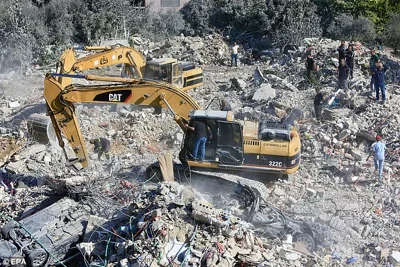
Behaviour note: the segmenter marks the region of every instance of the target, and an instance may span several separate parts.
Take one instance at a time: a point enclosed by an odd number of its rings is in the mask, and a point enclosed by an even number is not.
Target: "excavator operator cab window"
[[[160,77],[160,72],[159,65],[153,65],[149,64],[146,66],[145,77],[146,79],[155,80],[161,80]]]
[[[216,156],[222,164],[235,165],[240,165],[243,160],[243,141],[242,128],[239,123],[234,122],[218,121],[218,143],[216,152]]]
[[[172,75],[172,64],[165,64],[160,66],[160,80],[165,82],[172,83],[172,79],[171,81]]]

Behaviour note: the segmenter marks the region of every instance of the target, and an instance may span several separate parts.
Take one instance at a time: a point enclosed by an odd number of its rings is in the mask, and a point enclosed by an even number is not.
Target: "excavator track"
[[[237,184],[246,185],[253,189],[258,196],[264,200],[267,200],[270,194],[271,190],[262,182],[242,177],[238,175],[228,173],[220,171],[207,171],[191,170],[192,174],[202,175],[196,179],[200,178],[205,183],[213,183],[212,179],[213,180],[217,179],[221,179],[224,181],[222,185],[220,181],[214,181],[215,185],[221,186],[236,186]]]

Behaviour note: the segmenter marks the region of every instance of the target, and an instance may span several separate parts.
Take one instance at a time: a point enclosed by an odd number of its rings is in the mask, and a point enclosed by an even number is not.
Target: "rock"
[[[328,214],[324,213],[320,213],[317,218],[316,221],[321,224],[326,224],[328,223],[330,218],[329,218]]]
[[[124,118],[126,118],[131,115],[131,112],[123,108],[121,108],[118,113],[119,113],[120,116]]]
[[[28,158],[33,155],[41,152],[45,150],[46,150],[46,146],[42,144],[36,144],[23,151],[23,152],[19,154],[21,159]]]
[[[376,137],[377,133],[375,132],[363,130],[360,130],[357,134],[357,136],[359,136],[371,142],[375,142],[376,141]]]
[[[342,131],[335,137],[340,141],[341,141],[345,139],[349,136],[351,135],[351,131],[347,129]]]
[[[275,89],[272,88],[270,84],[264,84],[258,89],[257,89],[252,98],[253,100],[257,101],[268,100],[274,98],[275,98],[276,94]]]
[[[333,228],[338,231],[341,231],[346,228],[346,226],[343,220],[342,220],[338,217],[337,216],[333,216],[330,220],[329,222],[329,226]]]
[[[316,196],[320,198],[324,198],[325,196],[325,191],[321,189],[322,190],[316,190]]]
[[[274,113],[278,118],[282,118],[286,116],[287,116],[287,112],[285,110],[281,109],[275,107],[274,109]]]
[[[196,51],[202,49],[204,47],[204,43],[200,41],[195,41],[197,42],[194,42],[189,45],[190,49],[191,49]]]
[[[113,137],[118,133],[113,129],[110,129],[107,133],[108,136]]]
[[[21,106],[18,101],[13,101],[15,102],[9,102],[8,105],[10,108],[16,108]]]
[[[287,203],[289,203],[289,205],[292,205],[297,203],[298,201],[293,197],[291,196],[287,198]]]
[[[306,191],[308,196],[311,198],[315,197],[317,193],[316,190],[315,190],[311,188],[307,188],[305,189]]]
[[[366,225],[366,227],[365,225],[361,233],[362,237],[367,237],[369,234],[371,229],[370,226]]]
[[[278,187],[274,189],[273,193],[277,196],[284,196],[286,194],[284,190]]]
[[[396,264],[400,263],[400,252],[398,251],[394,251],[391,255],[390,257],[394,260]]]
[[[83,184],[88,180],[86,177],[82,176],[73,176],[64,179],[60,179],[64,181],[65,185],[70,186],[75,186]]]
[[[357,123],[356,123],[353,121],[349,119],[347,121],[346,119],[343,123],[345,127],[353,132],[354,130],[357,133],[359,131],[359,127],[358,127]]]
[[[353,173],[350,173],[346,174],[346,175],[344,179],[347,183],[352,183],[356,182],[359,178],[358,176],[354,176],[354,174]]]
[[[355,160],[360,161],[364,160],[363,159],[362,152],[357,149],[352,149],[351,152],[351,154]]]
[[[24,164],[24,161],[18,161],[14,162],[10,162],[6,167],[6,170],[12,173],[19,173],[19,172],[22,168]]]
[[[332,110],[324,109],[322,113],[322,116],[323,120],[330,121],[334,121],[336,118],[335,114]]]
[[[232,86],[238,90],[243,90],[247,87],[247,83],[243,80],[242,79],[232,78],[231,80]]]
[[[350,235],[352,238],[361,239],[362,237],[359,233],[350,227],[347,227],[346,230],[347,233],[350,234]]]
[[[0,115],[1,113],[3,118],[9,116],[11,113],[12,115],[13,110],[10,108],[5,107],[1,107],[0,110]]]

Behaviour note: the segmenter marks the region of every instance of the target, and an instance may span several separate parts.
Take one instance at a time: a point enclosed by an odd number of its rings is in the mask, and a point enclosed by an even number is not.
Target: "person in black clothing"
[[[323,102],[325,99],[323,94],[322,93],[320,88],[316,88],[316,93],[317,93],[314,99],[314,105],[315,113],[317,121],[321,121],[322,115],[322,110]]]
[[[307,56],[306,65],[307,73],[307,77],[310,81],[312,78],[312,74],[315,68],[315,59],[314,61],[313,56],[314,55],[310,54]]]
[[[345,50],[346,52],[345,41],[343,40],[342,39],[341,44],[338,48],[337,50],[339,53],[339,61],[340,63],[341,59],[345,59]]]
[[[202,121],[198,120],[194,121],[193,126],[189,126],[188,124],[185,125],[187,129],[188,129],[195,132],[196,136],[195,143],[193,151],[193,156],[196,161],[200,159],[201,162],[203,162],[205,158],[205,146],[208,138],[207,131],[207,129],[210,134],[210,138],[212,138],[212,135],[210,130],[208,126]],[[198,152],[200,148],[200,158],[199,159],[198,157]]]
[[[381,37],[377,37],[375,40],[376,45],[378,49],[378,50],[382,50],[383,47],[382,46],[383,42]]]
[[[353,49],[353,45],[349,45],[347,50],[346,51],[346,63],[350,70],[350,79],[354,78],[353,77],[354,61],[354,57],[355,55]]]
[[[338,88],[343,89],[347,89],[347,81],[350,70],[348,66],[346,64],[345,59],[341,59],[340,64],[338,68],[339,77],[338,82]]]
[[[229,102],[225,99],[221,99],[220,104],[220,110],[223,111],[232,111],[232,108]]]
[[[111,146],[111,142],[108,139],[100,137],[101,138],[91,139],[89,143],[94,144],[94,152],[97,152],[98,154],[98,160],[100,160],[102,155],[104,153],[107,159],[110,159],[109,151]]]

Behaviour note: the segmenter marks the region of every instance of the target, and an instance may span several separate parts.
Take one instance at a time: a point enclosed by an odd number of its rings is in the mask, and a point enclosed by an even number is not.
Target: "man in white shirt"
[[[231,67],[233,66],[233,62],[235,59],[235,66],[237,67],[238,51],[239,47],[235,41],[234,44],[231,49]]]
[[[382,181],[383,168],[385,159],[385,153],[386,147],[382,140],[381,136],[377,135],[376,137],[376,141],[372,146],[372,150],[374,158],[374,161],[375,171],[377,171],[379,175],[378,178],[379,183],[383,182]]]

